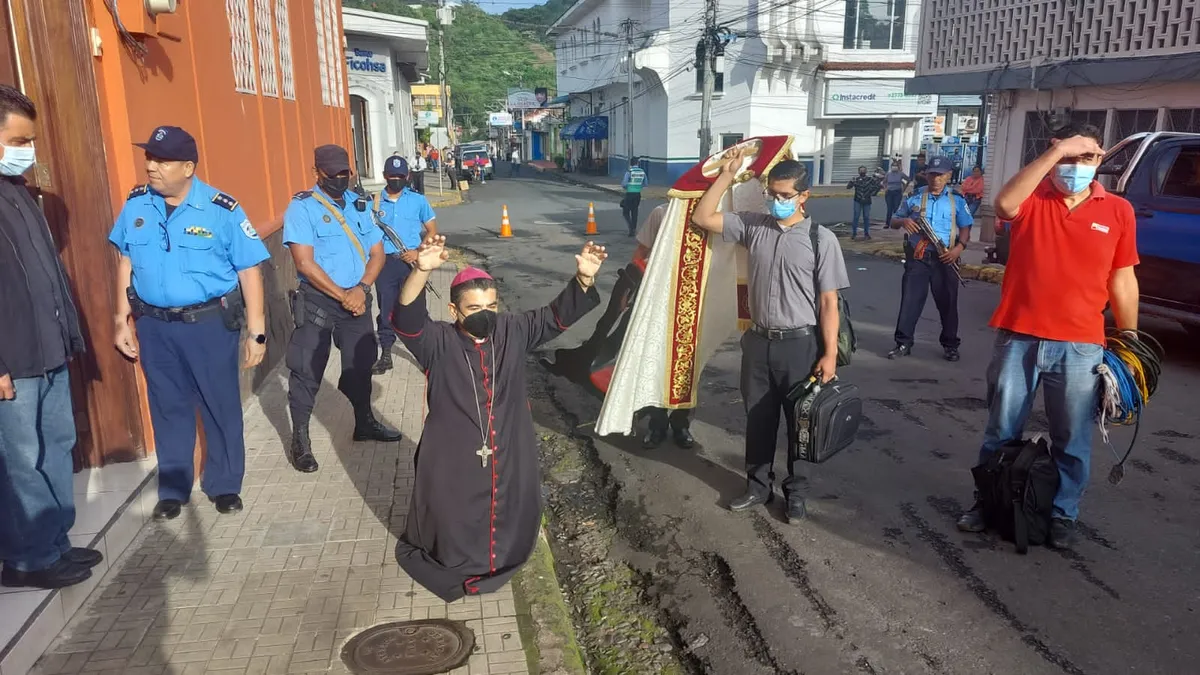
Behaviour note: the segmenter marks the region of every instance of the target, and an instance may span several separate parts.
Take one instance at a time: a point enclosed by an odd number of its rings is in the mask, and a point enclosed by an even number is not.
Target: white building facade
[[[365,183],[383,182],[382,171],[385,158],[397,152],[411,158],[416,148],[415,121],[412,105],[411,84],[420,82],[422,75],[428,68],[427,21],[356,9],[342,8],[345,37],[345,55],[354,143],[355,170]]]
[[[922,121],[936,115],[937,96],[906,93],[905,82],[914,75],[920,0],[799,0],[784,4],[745,0],[721,3],[717,20],[723,34],[729,35],[712,108],[713,151],[749,136],[786,134],[796,137],[793,152],[808,165],[815,185],[836,185],[856,174],[857,166],[879,167],[886,157],[899,155],[906,165],[921,143]],[[631,3],[612,0],[578,0],[549,31],[556,39],[559,94],[571,94],[571,118],[598,115],[608,116],[607,173],[623,174],[629,152],[628,125],[632,124],[632,154],[642,157],[652,182],[670,183],[699,160],[702,70],[697,70],[696,47],[703,33],[703,0],[643,0]],[[626,56],[632,41],[635,88],[630,106]]]
[[[907,91],[938,95],[975,93],[988,95],[991,101],[985,203],[979,214],[990,218],[990,196],[999,186],[1047,148],[1052,130],[1071,120],[1094,124],[1103,131],[1106,148],[1134,133],[1145,131],[1200,131],[1200,4],[1195,0],[1132,0],[1125,2],[1034,0],[929,0],[921,28],[921,59]]]

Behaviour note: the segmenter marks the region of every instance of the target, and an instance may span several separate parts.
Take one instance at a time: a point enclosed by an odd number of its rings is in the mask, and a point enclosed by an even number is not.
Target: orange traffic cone
[[[594,210],[594,203],[589,203],[589,211],[585,234],[594,235],[598,233]]]
[[[502,205],[502,218],[499,237],[502,238],[509,238],[513,237],[513,234],[506,205]]]

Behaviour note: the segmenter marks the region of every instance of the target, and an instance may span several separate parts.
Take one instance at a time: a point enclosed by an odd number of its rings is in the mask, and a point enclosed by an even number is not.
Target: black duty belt
[[[784,329],[769,329],[755,324],[751,326],[751,331],[758,335],[763,337],[770,341],[775,341],[792,339],[802,337],[806,337],[812,335],[812,327],[808,326],[796,328]]]
[[[211,314],[217,314],[221,311],[223,297],[210,300],[206,302],[184,307],[172,308],[161,308],[142,302],[138,310],[140,314],[163,321],[172,322],[194,323]]]

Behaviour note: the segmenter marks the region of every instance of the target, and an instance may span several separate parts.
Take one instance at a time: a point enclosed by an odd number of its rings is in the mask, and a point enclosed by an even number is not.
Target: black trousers
[[[798,492],[803,478],[798,475],[799,466],[795,412],[787,396],[795,385],[809,379],[819,355],[819,339],[813,327],[809,334],[782,340],[770,340],[749,330],[742,336],[741,391],[747,415],[745,439],[745,458],[748,490],[764,498],[771,493],[774,476],[773,467],[777,446],[778,428],[782,411],[787,427],[787,477],[782,484],[785,495]]]
[[[424,171],[413,171],[411,174],[411,186],[414,191],[420,194],[424,194],[425,190],[425,182]]]
[[[638,214],[642,193],[627,192],[621,202],[622,212],[631,234],[635,233],[638,225]]]
[[[679,430],[688,429],[690,424],[690,416],[693,409],[678,409],[669,411],[663,408],[652,407],[647,409],[647,415],[651,429],[659,429],[664,431],[669,428]]]
[[[398,339],[390,320],[400,293],[401,288],[411,272],[411,266],[400,259],[398,255],[388,255],[384,266],[376,280],[375,286],[379,307],[377,322],[378,331],[377,336],[381,354],[387,354]]]
[[[903,199],[903,191],[899,189],[894,190],[888,190],[885,194],[885,201],[887,211],[885,215],[885,227],[890,228],[894,213],[898,208]]]
[[[377,345],[372,323],[372,306],[369,296],[365,312],[358,316],[353,316],[336,301],[306,284],[301,284],[297,302],[307,301],[304,323],[296,328],[291,337],[286,356],[286,363],[290,371],[288,399],[293,425],[307,427],[330,353],[331,341],[337,345],[341,358],[341,374],[337,386],[353,406],[357,422],[370,416],[371,382],[371,369],[377,357]]]
[[[912,347],[916,326],[924,309],[928,295],[931,291],[941,319],[940,344],[945,348],[958,348],[961,342],[958,336],[958,299],[959,285],[951,267],[941,262],[932,247],[927,248],[922,259],[914,259],[913,248],[906,243],[906,259],[902,280],[902,291],[900,307],[894,338],[897,344]]]

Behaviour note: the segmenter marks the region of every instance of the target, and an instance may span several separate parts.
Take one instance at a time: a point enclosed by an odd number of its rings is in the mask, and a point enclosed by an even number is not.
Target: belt
[[[399,259],[401,258],[403,254],[399,252],[395,252],[397,253],[392,253],[387,255],[387,257],[395,259]]]
[[[811,326],[787,329],[770,329],[754,324],[751,327],[751,331],[756,334],[765,338],[770,341],[784,340],[810,336],[813,332]]]
[[[140,308],[140,314],[162,321],[171,322],[193,323],[208,314],[217,313],[222,309],[223,296],[205,302],[184,307],[170,308],[162,308],[147,304],[143,302]]]

